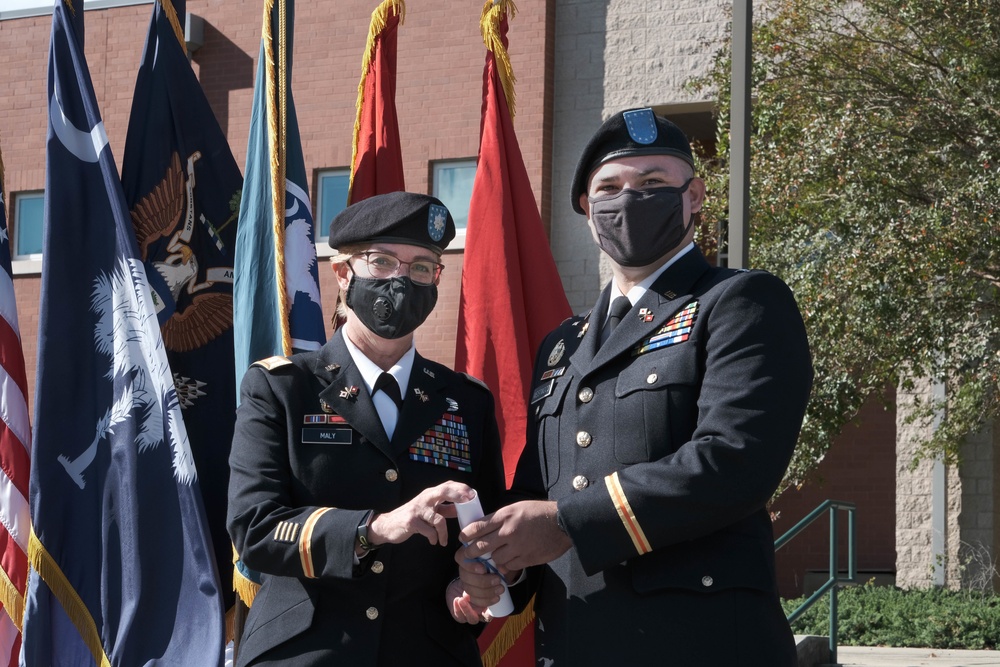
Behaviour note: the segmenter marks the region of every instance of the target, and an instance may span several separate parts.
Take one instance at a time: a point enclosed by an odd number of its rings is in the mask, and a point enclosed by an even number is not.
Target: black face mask
[[[436,285],[416,285],[406,275],[386,279],[362,278],[353,275],[345,297],[346,305],[351,308],[365,326],[374,333],[383,338],[394,339],[400,338],[412,332],[426,320],[436,304],[438,294]]]
[[[639,267],[651,264],[678,246],[690,229],[693,219],[685,226],[683,218],[683,195],[693,179],[689,179],[682,187],[663,187],[646,190],[625,189],[616,195],[608,197],[588,198],[590,205],[590,218],[596,230],[599,246],[615,263],[625,267]]]

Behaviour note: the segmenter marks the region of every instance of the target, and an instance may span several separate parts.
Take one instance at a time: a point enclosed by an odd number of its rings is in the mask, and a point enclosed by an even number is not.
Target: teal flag
[[[306,185],[307,181],[291,87],[294,0],[270,0],[273,5],[265,15],[258,63],[236,244],[234,296],[234,331],[237,387],[250,364],[259,359],[319,348],[326,341],[320,295],[312,213]]]

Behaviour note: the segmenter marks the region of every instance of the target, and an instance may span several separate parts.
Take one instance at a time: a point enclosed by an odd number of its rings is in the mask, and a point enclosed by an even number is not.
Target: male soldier
[[[583,151],[572,186],[572,206],[587,218],[596,243],[610,260],[613,276],[590,312],[564,322],[544,340],[535,362],[527,444],[514,481],[517,489],[548,500],[515,502],[465,529],[459,554],[462,579],[475,604],[485,606],[497,600],[499,578],[473,559],[487,552],[509,577],[528,567],[528,583],[512,586],[537,593],[536,656],[545,665],[667,664],[678,667],[734,666],[789,667],[796,664],[795,646],[775,589],[773,532],[766,506],[785,472],[800,430],[813,372],[803,323],[791,292],[781,280],[763,271],[737,271],[710,266],[694,243],[694,218],[705,197],[705,183],[695,176],[690,145],[680,128],[647,108],[620,112],[603,124]]]

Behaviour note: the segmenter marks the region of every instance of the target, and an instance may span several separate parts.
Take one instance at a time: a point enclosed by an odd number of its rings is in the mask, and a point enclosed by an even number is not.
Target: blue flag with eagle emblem
[[[320,348],[326,339],[320,296],[313,218],[306,185],[307,181],[291,86],[294,0],[265,0],[260,54],[258,62],[237,235],[234,295],[235,350],[237,387],[250,363],[267,357]]]
[[[26,595],[21,664],[75,666],[164,664],[202,666],[221,666],[224,653],[223,609],[198,484],[198,477],[146,278],[116,167],[101,119],[83,49],[83,7],[79,0],[56,0],[53,13],[48,76],[48,128],[42,278],[30,497],[33,531],[29,539],[29,583]]]
[[[185,53],[183,38],[184,0],[158,0],[154,6],[134,93],[122,170],[122,183],[154,303],[199,478],[226,607],[233,605],[231,543],[225,526],[229,472],[228,458],[234,429],[236,401],[232,315],[233,266],[242,174]]]

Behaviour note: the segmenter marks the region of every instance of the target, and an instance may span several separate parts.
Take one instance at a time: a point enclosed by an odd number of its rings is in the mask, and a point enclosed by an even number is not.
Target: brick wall
[[[781,496],[771,509],[780,515],[774,523],[775,538],[779,537],[825,500],[831,499],[856,503],[858,564],[859,572],[894,572],[896,559],[894,526],[896,511],[894,478],[896,463],[895,448],[896,430],[894,413],[885,410],[878,401],[872,399],[836,440],[818,469],[816,480],[799,490],[791,489]],[[775,555],[779,590],[783,597],[801,596],[807,573],[817,571],[829,571],[829,521],[825,516],[815,522]],[[846,512],[840,512],[841,538],[838,543],[842,556],[841,567],[847,569]]]

